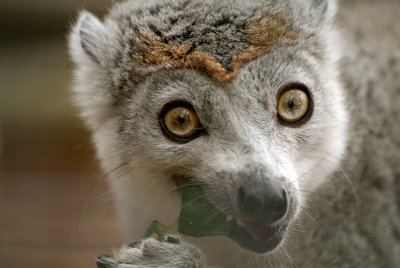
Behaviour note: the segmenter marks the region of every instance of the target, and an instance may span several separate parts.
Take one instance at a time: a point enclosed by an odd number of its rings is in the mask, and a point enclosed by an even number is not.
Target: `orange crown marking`
[[[285,21],[278,17],[260,17],[250,24],[248,30],[249,42],[249,46],[233,58],[230,64],[230,69],[226,68],[209,53],[196,49],[191,49],[191,46],[187,44],[167,44],[161,41],[154,33],[140,29],[139,36],[135,39],[137,48],[132,57],[136,64],[141,68],[146,68],[154,66],[164,68],[180,68],[195,69],[206,73],[220,83],[229,83],[236,77],[239,70],[243,65],[259,57],[268,53],[272,46],[278,43],[291,43],[295,41],[297,36],[295,32],[289,30]]]

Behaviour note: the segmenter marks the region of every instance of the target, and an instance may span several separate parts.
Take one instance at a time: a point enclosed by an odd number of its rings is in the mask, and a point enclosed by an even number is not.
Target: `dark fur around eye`
[[[311,117],[313,113],[314,107],[314,102],[312,94],[308,87],[301,83],[290,83],[280,89],[278,92],[276,100],[277,106],[277,121],[282,125],[289,127],[299,127],[305,124]],[[282,119],[279,114],[278,109],[278,104],[280,99],[283,94],[289,91],[295,89],[299,90],[305,93],[308,99],[308,108],[306,113],[300,120],[293,122],[288,122]]]
[[[186,101],[182,100],[174,100],[176,101],[169,102],[165,104],[158,116],[158,119],[161,130],[164,135],[165,136],[169,139],[177,143],[187,143],[205,134],[205,131],[199,119],[199,125],[194,134],[187,138],[185,138],[179,137],[170,132],[165,124],[164,118],[168,112],[175,108],[182,107],[193,111],[197,116],[197,113],[193,106],[193,105]]]

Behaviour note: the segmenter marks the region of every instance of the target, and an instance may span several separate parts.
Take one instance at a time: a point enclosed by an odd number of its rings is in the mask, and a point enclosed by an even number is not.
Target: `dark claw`
[[[130,248],[138,248],[140,244],[140,241],[136,241],[131,243],[127,246]]]
[[[111,255],[105,254],[101,254],[97,259],[96,263],[98,268],[117,268],[117,263],[113,258]]]
[[[180,241],[177,237],[171,236],[167,236],[166,240],[168,243],[175,244],[179,244],[180,242]]]

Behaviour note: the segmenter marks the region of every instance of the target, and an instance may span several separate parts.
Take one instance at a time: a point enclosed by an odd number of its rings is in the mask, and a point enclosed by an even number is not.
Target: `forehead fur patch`
[[[204,72],[217,81],[221,83],[229,83],[234,79],[242,66],[247,63],[267,53],[276,44],[282,44],[295,42],[296,37],[296,33],[288,28],[286,21],[278,17],[258,17],[248,24],[246,29],[247,39],[247,46],[242,49],[232,57],[228,64],[224,64],[215,57],[212,52],[202,50],[190,44],[183,42],[166,42],[158,35],[148,29],[140,28],[134,43],[137,46],[131,56],[137,67],[144,71],[150,72],[163,68],[180,68],[195,69]]]

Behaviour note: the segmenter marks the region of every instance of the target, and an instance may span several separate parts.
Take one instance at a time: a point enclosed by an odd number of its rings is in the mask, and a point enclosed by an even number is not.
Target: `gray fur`
[[[173,222],[179,213],[180,199],[172,178],[186,177],[203,186],[211,202],[222,211],[236,218],[241,218],[235,203],[238,186],[246,182],[260,183],[267,178],[287,188],[290,200],[290,211],[278,225],[289,225],[284,242],[275,251],[262,255],[244,250],[225,237],[197,239],[181,237],[197,246],[207,258],[208,264],[226,267],[299,267],[309,268],[398,267],[400,260],[400,45],[400,29],[393,26],[400,4],[390,0],[379,2],[354,0],[343,2],[337,18],[337,25],[344,30],[339,35],[334,20],[336,1],[259,0],[255,1],[224,0],[220,1],[180,0],[131,1],[116,5],[102,24],[85,23],[97,21],[86,13],[81,16],[71,35],[71,53],[77,65],[76,100],[92,132],[103,168],[109,174],[128,239],[139,240],[148,224],[156,219],[166,224]],[[187,44],[210,54],[227,68],[234,57],[251,44],[245,28],[258,16],[282,16],[288,25],[288,30],[296,32],[295,42],[277,43],[265,54],[245,64],[232,82],[223,84],[217,82],[201,70],[186,68],[142,68],[131,58],[138,48],[135,40],[141,28],[151,31],[167,44]],[[124,248],[113,257],[101,257],[99,263],[113,267],[201,267],[203,260],[198,250],[186,242],[175,244],[146,239],[135,248]],[[185,144],[177,144],[166,138],[160,130],[158,115],[164,104],[177,99],[191,102],[208,134]],[[282,126],[276,119],[276,97],[283,86],[294,82],[304,83],[313,94],[314,110],[309,122],[297,127]],[[147,247],[153,254],[145,254]]]
[[[81,39],[81,45],[86,54],[91,57],[91,59],[97,63],[100,63],[102,48],[104,36],[104,29],[100,21],[94,16],[88,13],[81,22],[81,26],[79,32]]]
[[[199,268],[203,266],[203,260],[199,251],[194,247],[182,241],[178,237],[169,236],[163,241],[158,241],[154,239],[146,239],[134,247],[125,247],[116,252],[114,257],[106,255],[99,256],[97,263],[98,268],[139,268],[143,267],[164,268]]]

